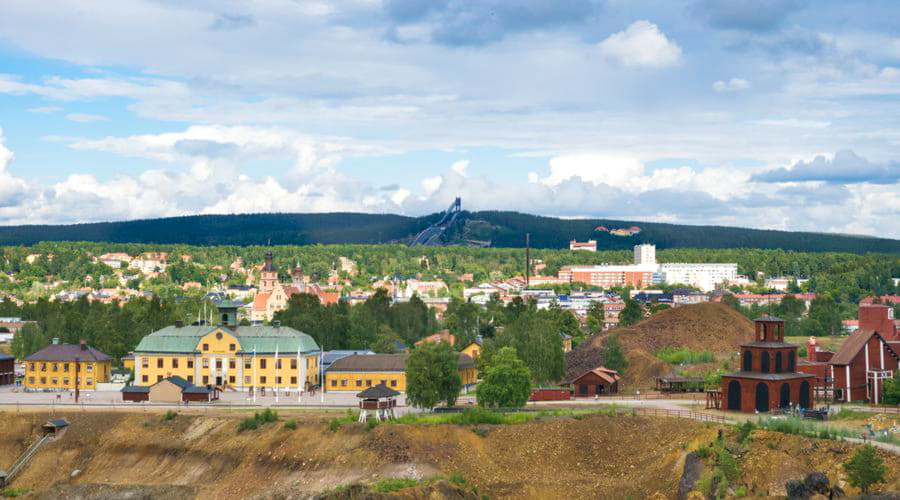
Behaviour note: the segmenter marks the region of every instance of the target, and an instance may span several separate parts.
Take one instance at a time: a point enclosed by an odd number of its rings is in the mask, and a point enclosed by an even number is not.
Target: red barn
[[[813,389],[815,382],[815,375],[797,372],[797,345],[784,343],[784,320],[768,316],[755,320],[755,341],[741,346],[742,371],[722,376],[722,393],[725,398],[725,407],[730,410],[746,412],[767,412],[774,408],[797,406],[801,408],[811,408],[813,401]]]
[[[579,397],[585,397],[608,394],[613,394],[618,392],[618,382],[620,378],[617,371],[601,367],[590,370],[572,380],[565,383],[564,386],[572,385],[574,389],[574,396]]]
[[[11,385],[15,383],[14,362],[15,358],[11,355],[0,354],[0,386],[5,385]]]

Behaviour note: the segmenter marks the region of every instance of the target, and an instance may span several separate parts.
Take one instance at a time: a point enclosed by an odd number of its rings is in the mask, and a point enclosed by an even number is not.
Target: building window
[[[366,382],[366,387],[371,387],[372,385],[372,381],[371,379],[367,379]]]
[[[249,370],[251,367],[252,362],[250,358],[248,358],[244,360],[244,368]]]
[[[54,377],[51,380],[53,386],[58,385],[58,378]]]
[[[142,375],[142,382],[147,383],[149,379],[148,380],[148,375]]]
[[[383,379],[380,382],[380,384],[385,385],[387,385],[387,381]]]
[[[163,368],[164,359],[162,358],[158,358],[157,361],[157,368]]]
[[[235,351],[236,349],[236,345],[232,343],[233,344],[229,344],[229,351]]]
[[[331,380],[331,385],[332,387],[336,387],[337,385],[337,381],[334,379]]]
[[[209,377],[205,375],[202,377],[203,383],[204,385],[208,385],[209,381]]]
[[[251,382],[251,377],[249,376],[245,376],[244,379],[244,383],[245,385],[249,385]]]
[[[361,387],[362,385],[362,381],[361,379],[357,379],[356,381],[356,385],[357,387]]]
[[[192,384],[193,384],[193,376],[188,375],[190,376],[187,377],[187,381]]]
[[[173,369],[177,369],[179,367],[178,358],[172,358],[171,362],[172,366]]]
[[[293,369],[297,369],[297,360],[295,359],[291,359],[291,364],[290,368]]]
[[[347,385],[347,379],[341,379],[341,385],[342,387],[346,387]]]
[[[144,368],[148,368],[149,364],[149,358],[145,357],[142,357],[142,361],[141,361],[143,369]]]
[[[70,382],[69,381],[70,379],[66,377],[64,378],[63,379],[63,385],[68,386]]]
[[[266,382],[266,376],[261,376],[260,379],[260,384],[265,384]]]
[[[161,375],[157,375],[157,382],[159,382],[163,380],[163,376]]]
[[[395,380],[391,380],[390,383],[391,387],[396,387],[397,385],[397,380],[393,379]]]
[[[187,361],[187,368],[191,369],[194,368],[194,360],[191,358],[190,357]]]
[[[88,386],[93,385],[93,382],[92,378],[87,378],[87,384]]]
[[[93,369],[93,364],[87,364],[87,371],[88,373],[92,373]]]
[[[292,385],[296,385],[297,383],[297,378],[296,376],[292,376],[291,378],[290,376],[290,384]]]
[[[229,369],[235,369],[236,367],[236,360],[232,359],[230,359],[229,362]]]
[[[215,337],[216,337],[217,340],[221,340],[222,338],[222,334],[221,332],[217,332]]]
[[[282,361],[281,359],[277,359],[276,362],[276,369],[281,369],[282,367]]]
[[[209,345],[205,343],[204,343],[202,347],[203,352],[204,351],[208,351],[209,349]]]
[[[41,377],[40,381],[41,385],[46,385],[46,377]]]
[[[63,372],[69,372],[69,363],[64,363],[63,366]]]
[[[29,383],[30,385],[34,385],[35,381],[35,377],[29,377]]]
[[[46,363],[41,363],[41,371],[43,372],[47,371],[47,367]]]
[[[215,358],[215,364],[216,370],[221,370],[223,365],[222,363],[222,359],[217,358],[216,360]]]
[[[235,382],[235,376],[229,376],[229,383],[234,384]]]
[[[52,366],[52,371],[54,372],[58,372],[58,365],[57,363],[53,363]]]
[[[259,368],[262,369],[266,369],[266,359],[260,359],[259,362]]]
[[[209,359],[207,358],[202,358],[202,368],[209,368]]]

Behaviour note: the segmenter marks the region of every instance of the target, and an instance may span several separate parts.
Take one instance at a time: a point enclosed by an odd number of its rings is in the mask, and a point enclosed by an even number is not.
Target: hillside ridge
[[[292,213],[200,215],[113,222],[86,223],[66,225],[25,225],[0,227],[0,245],[30,245],[43,241],[82,241],[126,243],[213,245],[352,244],[405,243],[440,218],[441,214],[414,217],[392,214],[336,213]],[[605,219],[564,219],[513,212],[495,211],[471,212],[463,211],[459,222],[464,230],[451,232],[450,245],[473,240],[489,242],[492,247],[519,248],[524,246],[524,234],[530,233],[533,248],[567,248],[570,240],[597,240],[598,249],[609,250],[629,249],[637,243],[654,243],[660,248],[749,248],[818,251],[900,253],[900,240],[852,235],[755,229],[720,226],[700,226]],[[631,236],[617,236],[609,230],[630,228],[637,226],[640,230]]]

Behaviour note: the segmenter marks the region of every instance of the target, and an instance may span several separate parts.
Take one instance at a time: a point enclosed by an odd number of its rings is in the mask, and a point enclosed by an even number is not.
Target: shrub
[[[295,419],[289,419],[284,422],[284,428],[291,430],[295,430],[297,427],[297,423]]]
[[[372,430],[377,426],[379,422],[375,419],[374,418],[370,419],[367,419],[366,423],[366,427],[367,431],[371,431]]]
[[[886,471],[883,460],[877,455],[874,447],[870,445],[866,445],[856,450],[854,454],[843,466],[848,476],[848,482],[852,485],[859,488],[864,494],[868,493],[869,488],[873,485],[884,482],[884,478]]]
[[[251,417],[242,420],[239,425],[238,430],[240,432],[247,430],[256,430],[260,425],[274,422],[278,420],[278,415],[276,411],[267,408],[261,412],[257,412]]]
[[[242,420],[239,424],[238,428],[238,432],[242,432],[248,430],[254,430],[258,428],[258,422],[254,415],[254,417],[249,417]]]
[[[28,488],[8,488],[0,492],[0,496],[11,498],[22,496],[26,494],[30,491]]]
[[[737,439],[738,443],[743,443],[747,441],[755,427],[752,422],[749,420],[738,426],[738,432]]]
[[[269,423],[274,422],[278,420],[278,412],[269,408],[265,408],[262,412],[257,414],[257,419],[262,423]]]
[[[175,419],[177,415],[177,412],[173,410],[168,410],[161,418],[162,421],[167,422],[165,421],[170,421]]]

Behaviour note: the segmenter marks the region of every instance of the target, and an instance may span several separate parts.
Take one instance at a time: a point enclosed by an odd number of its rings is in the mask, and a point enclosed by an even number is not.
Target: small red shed
[[[566,386],[572,386],[574,397],[588,397],[597,395],[614,394],[618,392],[618,382],[620,379],[618,372],[601,366],[588,371],[564,384]]]

